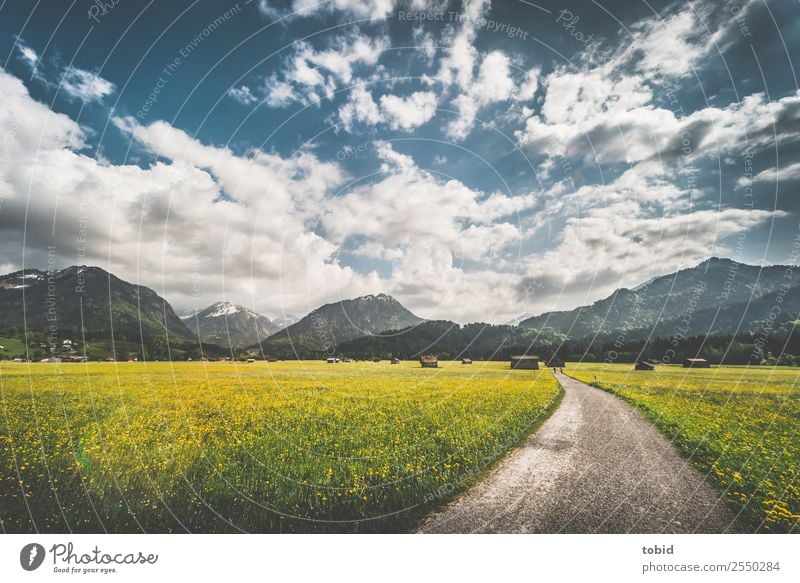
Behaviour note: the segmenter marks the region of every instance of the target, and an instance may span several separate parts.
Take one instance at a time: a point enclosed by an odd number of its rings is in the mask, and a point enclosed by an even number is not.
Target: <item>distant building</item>
[[[540,357],[532,355],[515,355],[511,357],[511,369],[539,370],[539,365]]]
[[[683,366],[685,368],[709,368],[710,366],[706,359],[696,358],[689,358],[684,361]]]
[[[420,360],[421,366],[427,368],[438,368],[438,358],[434,357],[421,357]]]
[[[462,365],[470,365],[474,362],[469,358],[463,358],[461,361]]]
[[[255,359],[253,358],[247,358],[246,361],[246,363],[254,363],[255,361]]]
[[[339,363],[340,361],[340,359],[335,357],[330,357],[328,358],[327,358],[326,362],[330,364],[335,363]]]
[[[644,371],[651,371],[655,370],[655,366],[652,364],[648,362],[642,361],[640,361],[635,364],[635,370]]]
[[[393,357],[391,360],[391,364],[398,364],[400,363],[400,359],[396,357]]]
[[[61,363],[62,359],[58,357],[48,357],[50,358],[45,358],[40,360],[40,362],[45,363]]]
[[[563,368],[565,365],[564,361],[559,359],[555,357],[552,357],[547,363],[547,367],[554,368],[554,367]]]

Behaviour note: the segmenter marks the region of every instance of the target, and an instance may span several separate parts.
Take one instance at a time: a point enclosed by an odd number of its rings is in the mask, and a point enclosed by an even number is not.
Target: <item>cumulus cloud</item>
[[[374,66],[378,61],[382,53],[389,45],[387,39],[379,36],[370,37],[356,33],[334,38],[330,48],[318,50],[306,42],[299,43],[285,63],[281,71],[270,76],[267,80],[265,87],[266,98],[269,105],[277,107],[284,107],[292,103],[311,104],[318,104],[324,99],[331,99],[339,86],[349,84],[353,81],[354,69],[361,66]]]
[[[752,177],[752,181],[744,177],[739,179],[737,186],[742,187],[748,186],[751,183],[779,183],[800,181],[800,162],[796,162],[779,169],[774,167],[762,171]]]
[[[331,11],[335,10],[349,14],[355,17],[381,19],[389,15],[395,8],[396,3],[395,0],[331,0],[326,2],[317,0],[293,0],[292,9],[303,15],[313,14],[322,11]]]
[[[348,131],[351,131],[355,122],[358,122],[373,125],[380,123],[383,119],[380,110],[371,93],[368,89],[363,81],[358,81],[351,90],[349,99],[339,110],[338,115],[343,127]]]
[[[405,97],[391,94],[387,94],[380,97],[379,104],[375,101],[372,94],[363,81],[357,81],[350,93],[348,101],[338,109],[338,116],[343,128],[348,131],[352,131],[356,122],[371,125],[385,124],[392,129],[409,131],[426,123],[435,116],[438,101],[435,93],[428,91],[416,91]]]
[[[16,42],[16,46],[19,52],[18,58],[29,67],[32,71],[36,71],[39,61],[39,54],[25,42],[20,36],[15,37]]]
[[[149,285],[167,297],[176,307],[199,308],[225,296],[274,316],[284,306],[289,312],[304,312],[334,297],[359,295],[378,288],[375,274],[358,274],[332,260],[336,247],[314,232],[305,222],[313,219],[327,194],[346,177],[337,166],[324,163],[306,152],[289,159],[257,151],[238,157],[227,149],[207,146],[163,121],[141,127],[131,120],[115,120],[120,129],[165,161],[146,167],[104,163],[78,152],[84,146],[85,134],[75,122],[32,99],[19,79],[0,72],[0,124],[9,138],[0,142],[0,158],[16,161],[0,177],[4,195],[0,226],[4,264],[46,265],[48,245],[54,245],[61,265],[83,263],[103,266],[126,280]],[[78,255],[78,233],[85,224],[89,239],[85,256]]]
[[[513,293],[513,281],[503,272],[513,261],[515,246],[523,235],[517,215],[541,203],[533,193],[521,196],[472,190],[458,180],[442,180],[419,168],[411,157],[380,141],[374,149],[382,163],[380,178],[331,198],[351,179],[337,164],[324,162],[306,151],[289,158],[257,150],[238,155],[227,148],[207,145],[162,120],[143,126],[131,118],[113,118],[118,129],[160,160],[147,167],[101,162],[79,152],[85,145],[84,131],[74,121],[33,100],[19,79],[0,72],[0,88],[5,98],[0,104],[0,128],[17,127],[0,145],[0,158],[26,162],[12,165],[0,177],[4,195],[0,226],[3,253],[0,262],[11,267],[46,264],[48,245],[55,245],[60,265],[83,263],[103,266],[124,279],[153,287],[178,308],[200,308],[222,298],[249,305],[266,314],[305,313],[326,302],[385,290],[425,316],[464,320],[507,319],[509,307],[496,302],[503,293]],[[343,264],[338,257],[347,249],[363,257],[379,258],[390,263],[390,273],[382,275]],[[76,237],[83,227],[89,231],[86,254],[80,256]],[[35,193],[35,205],[26,204]]]
[[[251,105],[257,102],[258,98],[254,95],[249,87],[243,84],[240,88],[233,87],[229,88],[226,94],[239,103],[246,106]]]
[[[381,108],[389,126],[394,129],[410,130],[425,124],[435,115],[438,101],[435,93],[429,91],[425,92],[417,91],[405,97],[401,97],[394,95],[383,95],[380,100]]]
[[[61,88],[70,96],[87,102],[96,101],[100,101],[105,97],[114,92],[114,84],[107,80],[101,77],[96,73],[69,66],[64,70],[61,80]]]
[[[594,77],[594,73],[566,75],[567,79],[549,79],[542,115],[533,115],[526,120],[524,128],[515,132],[518,139],[543,154],[581,157],[604,163],[628,162],[633,163],[655,157],[670,160],[688,151],[687,158],[697,158],[708,154],[761,146],[780,140],[797,140],[800,136],[800,92],[770,103],[763,93],[756,93],[725,107],[707,107],[681,118],[674,111],[652,105],[647,93],[636,80],[626,79],[621,86],[612,81],[595,78],[591,84],[584,86],[582,82]],[[595,91],[604,88],[609,92],[605,101]]]

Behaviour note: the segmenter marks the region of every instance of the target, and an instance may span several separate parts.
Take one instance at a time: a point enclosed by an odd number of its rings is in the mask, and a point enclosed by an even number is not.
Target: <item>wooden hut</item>
[[[705,359],[699,358],[689,358],[684,361],[683,366],[685,368],[710,368],[709,362]]]
[[[539,363],[540,359],[538,356],[530,355],[513,355],[511,358],[511,369],[539,370]]]
[[[469,358],[462,358],[461,363],[463,365],[470,365],[474,362]]]
[[[421,357],[420,360],[421,366],[427,368],[438,368],[438,358],[434,357]]]
[[[655,366],[651,363],[643,361],[640,361],[635,363],[635,370],[640,371],[651,371],[655,370]]]

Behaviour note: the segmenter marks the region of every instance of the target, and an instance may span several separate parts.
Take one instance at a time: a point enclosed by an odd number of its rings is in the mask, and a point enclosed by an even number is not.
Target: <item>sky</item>
[[[800,95],[793,56],[800,55],[800,21],[795,0],[548,2],[469,0],[288,0],[137,2],[37,2],[4,0],[0,8],[0,272],[81,264],[101,266],[126,280],[153,288],[179,310],[195,310],[221,300],[239,303],[273,318],[305,314],[324,303],[384,291],[424,318],[503,323],[522,315],[569,309],[717,255],[752,264],[795,263],[800,224]]]

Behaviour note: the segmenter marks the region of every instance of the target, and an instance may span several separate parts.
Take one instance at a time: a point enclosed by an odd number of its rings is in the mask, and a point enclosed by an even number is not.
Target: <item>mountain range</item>
[[[751,333],[763,327],[768,320],[777,330],[796,318],[800,302],[800,269],[779,265],[760,267],[738,263],[731,260],[713,257],[693,267],[653,279],[633,289],[620,289],[593,304],[566,311],[549,312],[520,321],[519,326],[539,330],[553,330],[573,340],[624,334],[627,339],[654,337],[666,338],[678,334],[684,336],[697,335]],[[780,313],[769,315],[777,304]]]
[[[28,338],[29,344],[44,348],[53,328],[59,338],[83,338],[92,348],[91,357],[115,354],[121,347],[144,358],[186,358],[207,355],[265,355],[278,358],[315,358],[341,354],[362,357],[397,355],[410,359],[426,353],[454,357],[505,358],[508,354],[542,346],[545,351],[568,342],[590,347],[611,341],[625,342],[729,335],[784,337],[791,334],[800,312],[800,269],[789,266],[758,267],[712,257],[691,268],[655,278],[633,288],[623,288],[590,305],[523,318],[517,325],[459,324],[446,321],[427,321],[412,313],[391,296],[382,293],[325,304],[294,323],[287,318],[285,328],[255,312],[231,302],[217,302],[199,312],[179,318],[168,302],[153,290],[124,281],[98,267],[71,267],[56,271],[29,269],[0,276],[0,339],[12,346],[10,339]],[[9,356],[0,349],[0,358]]]
[[[229,302],[217,302],[193,315],[182,316],[181,320],[192,332],[204,342],[238,349],[255,344],[265,339],[277,330],[269,318],[236,304]]]
[[[372,337],[379,336],[386,331],[411,327],[424,321],[415,315],[391,296],[381,293],[327,304],[314,310],[297,322],[274,334],[261,343],[260,350],[265,354],[282,358],[291,358],[301,356],[320,356],[338,354],[340,344],[361,337]]]
[[[90,338],[112,335],[123,340],[160,337],[168,334],[178,340],[190,340],[193,336],[175,313],[169,303],[149,288],[126,282],[98,267],[80,267],[74,266],[62,270],[46,271],[27,269],[0,276],[0,333],[13,336],[24,331],[51,332],[53,327],[61,335],[76,335]]]

